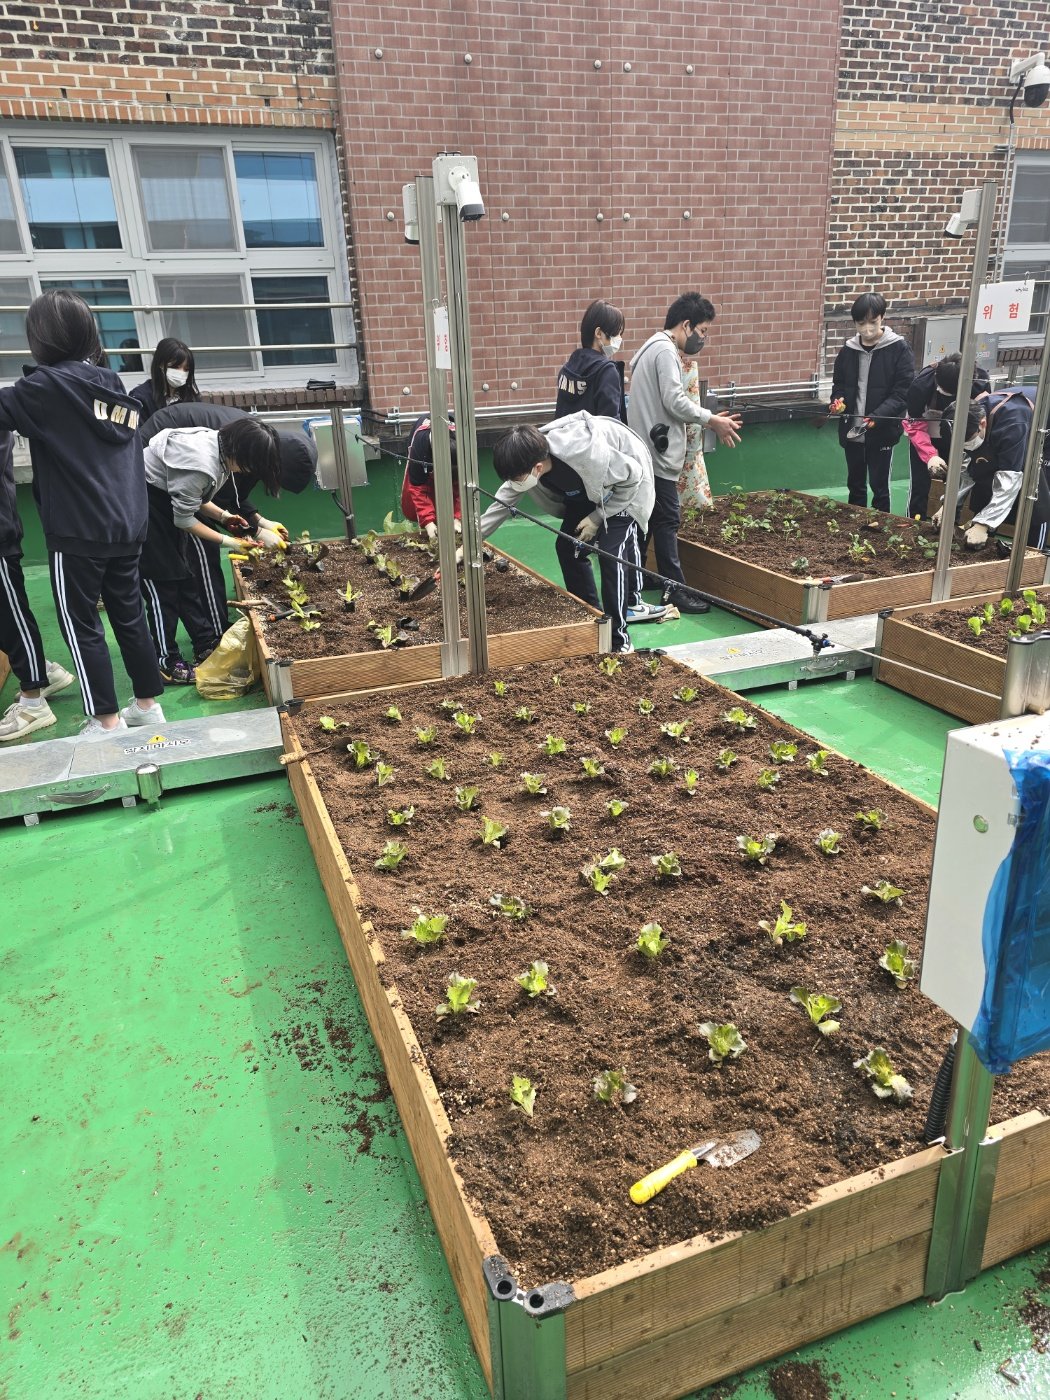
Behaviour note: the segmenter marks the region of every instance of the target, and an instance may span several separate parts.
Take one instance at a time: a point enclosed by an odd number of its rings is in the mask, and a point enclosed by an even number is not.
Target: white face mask
[[[984,433],[979,432],[970,439],[964,442],[964,448],[966,451],[973,452],[983,444],[985,437]]]
[[[177,369],[166,369],[165,376],[168,386],[174,389],[179,389],[185,386],[188,381],[189,376],[188,371]]]
[[[602,345],[602,349],[604,354],[609,357],[619,353],[622,348],[623,342],[622,336],[615,336]]]
[[[512,479],[508,480],[506,484],[516,493],[523,494],[527,492],[537,485],[539,479],[538,474],[535,470],[518,480]]]

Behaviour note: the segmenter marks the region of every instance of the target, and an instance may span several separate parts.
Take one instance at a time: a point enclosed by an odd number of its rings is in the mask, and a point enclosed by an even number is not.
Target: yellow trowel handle
[[[650,1173],[630,1187],[630,1195],[633,1202],[639,1205],[646,1203],[662,1190],[674,1179],[685,1171],[698,1165],[697,1159],[691,1151],[687,1150],[679,1154],[676,1158]]]

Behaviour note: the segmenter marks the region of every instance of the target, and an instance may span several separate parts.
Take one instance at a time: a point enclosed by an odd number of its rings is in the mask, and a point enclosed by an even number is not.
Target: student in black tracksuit
[[[102,351],[93,315],[83,299],[66,289],[44,292],[30,306],[26,320],[28,343],[37,365],[13,386],[0,390],[0,428],[15,430],[30,441],[34,472],[34,491],[48,548],[52,588],[62,632],[71,653],[89,720],[83,736],[95,737],[130,724],[155,724],[164,718],[154,698],[164,691],[139,594],[139,556],[146,531],[147,510],[137,405],[125,392],[118,375],[100,366]],[[101,596],[135,694],[134,702],[119,712],[111,661],[97,605]]]
[[[908,515],[913,518],[928,519],[928,503],[931,477],[943,475],[947,464],[940,450],[941,420],[946,408],[955,401],[961,355],[956,352],[920,370],[907,393],[906,404],[907,416],[903,423],[904,433],[908,436],[911,476]],[[974,368],[970,399],[990,391],[990,377],[984,369]]]
[[[226,604],[227,586],[221,547],[208,539],[190,535],[188,539],[187,562],[196,580],[201,603],[214,630],[220,635],[230,626]],[[261,479],[259,475],[248,472],[231,475],[212,497],[212,504],[246,520],[251,539],[267,548],[280,548],[288,540],[288,531],[281,522],[264,517],[248,498]],[[204,427],[217,430],[231,423],[253,417],[243,410],[223,405],[200,402],[185,402],[158,409],[140,429],[145,445],[166,428]],[[279,484],[282,491],[301,493],[314,480],[317,458],[316,445],[302,430],[279,430],[277,434],[279,455]],[[207,523],[203,515],[198,513],[197,519]]]
[[[159,341],[152,355],[150,378],[130,391],[130,395],[140,404],[140,428],[162,409],[173,405],[199,403],[201,397],[195,378],[195,365],[193,353],[185,343],[174,337],[165,337]]]
[[[581,347],[573,352],[558,374],[555,419],[583,410],[596,417],[616,418],[626,424],[627,418],[624,390],[624,363],[611,358],[622,350],[625,319],[622,311],[603,300],[596,300],[589,305],[581,321]]]
[[[866,293],[857,298],[850,309],[857,332],[838,353],[833,370],[831,411],[841,415],[838,434],[846,456],[849,504],[867,506],[867,488],[870,482],[873,509],[888,512],[890,508],[890,479],[893,448],[902,436],[907,392],[915,376],[914,357],[903,338],[882,324],[888,303],[879,293]]]

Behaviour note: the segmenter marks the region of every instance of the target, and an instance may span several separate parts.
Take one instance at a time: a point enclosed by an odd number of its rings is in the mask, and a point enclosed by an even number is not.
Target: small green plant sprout
[[[854,820],[863,830],[876,831],[880,830],[885,820],[885,814],[881,809],[874,808],[867,810],[858,810],[854,815]]]
[[[613,798],[606,802],[606,811],[611,820],[617,820],[627,809],[629,804],[625,800],[617,798]]]
[[[1045,627],[1047,620],[1047,610],[1046,605],[1033,599],[1029,604],[1029,611],[1036,626]],[[1032,590],[1026,590],[1027,593]]]
[[[831,828],[825,828],[820,831],[815,839],[815,843],[824,855],[835,856],[841,854],[840,843],[843,835]]]
[[[410,804],[398,809],[388,809],[387,820],[389,825],[396,828],[410,824],[415,814],[414,806]]]
[[[912,1096],[912,1087],[904,1077],[896,1072],[885,1050],[881,1048],[874,1048],[865,1056],[853,1062],[854,1069],[859,1069],[868,1077],[873,1093],[880,1099],[891,1099],[900,1104],[906,1103]]]
[[[975,615],[967,618],[967,626],[976,639],[981,637],[985,624],[982,617]]]
[[[596,779],[604,776],[605,772],[604,767],[599,759],[591,757],[582,757],[580,761],[585,777],[592,779]]]
[[[617,747],[624,741],[628,734],[628,730],[625,727],[617,726],[605,730],[605,736],[612,747]]]
[[[576,701],[572,703],[572,711],[578,716],[586,715],[590,711],[591,707],[590,703],[585,701]]]
[[[383,786],[393,781],[395,776],[395,769],[393,766],[381,761],[377,761],[374,767],[377,786]]]
[[[548,964],[542,960],[537,960],[532,962],[526,972],[514,979],[532,1000],[541,996],[556,997],[556,988],[550,983]]]
[[[424,746],[431,745],[435,742],[437,731],[433,726],[427,726],[425,727],[415,727],[414,732],[418,743]]]
[[[642,697],[637,702],[638,713],[643,716],[649,716],[655,711],[655,705],[653,701],[646,697]]]
[[[827,760],[830,755],[829,750],[819,749],[805,757],[805,768],[810,772],[823,777],[828,777]]]
[[[991,624],[995,615],[995,610],[991,602],[986,602],[981,609],[981,617],[986,625]]]
[[[685,770],[683,781],[684,792],[691,797],[696,796],[699,790],[698,786],[700,778],[698,770],[690,768]]]
[[[937,553],[937,545],[926,538],[922,534],[917,534],[915,538],[916,545],[920,550],[924,558],[929,559],[935,558]]]
[[[860,892],[866,897],[878,900],[884,904],[896,903],[900,907],[905,892],[886,880],[879,880],[872,886],[864,885]]]
[[[402,930],[402,937],[413,940],[420,945],[432,945],[441,941],[445,938],[448,919],[447,915],[426,916],[421,914],[415,920],[410,928]]]
[[[757,728],[757,721],[740,706],[735,706],[722,713],[721,719],[723,724],[741,734]]]
[[[691,686],[682,686],[673,693],[673,698],[683,703],[690,704],[698,700],[700,693],[699,689]]]
[[[761,771],[756,781],[756,785],[760,790],[769,791],[779,783],[781,776],[779,771],[774,768],[766,768]]]
[[[809,573],[809,559],[805,556],[800,556],[791,561],[790,567],[790,571],[796,574],[803,575]]]
[[[457,711],[453,716],[453,721],[459,732],[467,736],[473,735],[481,718],[480,714],[473,714],[463,711]]]
[[[782,523],[782,532],[787,537],[798,537],[801,533],[801,527],[798,521],[794,518],[788,517]]]
[[[543,811],[541,815],[547,819],[549,827],[554,835],[559,836],[569,829],[571,822],[571,810],[563,806],[556,806],[548,810]]]
[[[425,771],[428,776],[439,781],[448,781],[451,777],[444,759],[438,758],[427,765]]]
[[[790,993],[790,1001],[801,1007],[817,1030],[824,1036],[834,1034],[840,1027],[840,1022],[836,1020],[825,1020],[824,1018],[838,1013],[841,1009],[842,1003],[838,998],[818,993],[811,993],[801,986],[795,986]]]
[[[501,679],[493,681],[493,691],[496,696],[501,698],[505,696],[507,692],[507,682]]]
[[[713,1022],[703,1022],[698,1027],[700,1035],[709,1043],[708,1058],[720,1068],[727,1059],[736,1059],[748,1048],[734,1023],[721,1024]]]
[[[656,960],[668,945],[669,940],[662,936],[662,928],[658,922],[649,922],[642,926],[635,946],[637,951],[650,960]]]
[[[496,908],[503,917],[519,920],[524,920],[531,911],[524,901],[519,896],[495,894],[489,898],[489,904]]]
[[[723,771],[728,771],[729,768],[738,761],[738,755],[732,750],[727,747],[719,751],[716,760],[716,766]]]
[[[385,872],[392,872],[397,870],[401,862],[408,855],[408,846],[402,842],[391,840],[387,840],[384,844],[383,850],[379,858],[374,863],[375,868]]]
[[[736,841],[745,861],[765,865],[768,858],[774,851],[779,838],[777,833],[768,833],[763,837],[753,837],[745,835],[737,835]]]
[[[616,877],[613,873],[603,870],[599,862],[594,862],[581,869],[581,877],[588,882],[595,893],[603,896],[607,894]]]
[[[458,810],[466,812],[474,809],[477,805],[479,790],[477,786],[457,786],[454,795],[454,802]]]
[[[560,687],[562,680],[561,673],[552,673],[550,677],[550,682],[553,687]]]
[[[660,732],[667,737],[682,743],[690,743],[690,738],[686,731],[689,726],[689,721],[672,721],[660,724]]]
[[[837,535],[841,532],[840,527],[837,521],[833,519],[828,519],[826,522],[826,529],[828,534],[833,535]]]
[[[503,764],[504,756],[501,752],[493,751],[486,756],[486,761],[494,768],[498,768]]]
[[[1030,630],[1032,626],[1032,617],[1026,613],[1022,613],[1015,618],[1015,625],[1010,630],[1009,636],[1013,637],[1026,635]]]
[[[548,733],[545,738],[543,748],[548,757],[552,757],[565,753],[567,748],[566,741],[559,737]]]
[[[373,763],[376,757],[365,740],[352,740],[346,747],[356,769],[362,769]]]
[[[851,542],[846,551],[849,558],[856,563],[864,563],[868,557],[875,557],[875,548],[869,541],[861,540],[859,533],[850,533]]]
[[[770,757],[777,763],[793,763],[798,751],[798,745],[791,741],[773,741],[769,747]]]
[[[320,716],[318,719],[318,725],[323,732],[330,733],[336,732],[341,728],[348,728],[349,724],[345,721],[338,722],[333,718],[329,716]]]
[[[512,1105],[520,1109],[531,1118],[533,1114],[536,1097],[536,1091],[528,1077],[513,1075],[509,1093]]]
[[[451,698],[444,698],[439,703],[438,708],[446,714],[454,714],[463,709],[461,702]]]
[[[658,881],[682,877],[682,868],[677,854],[673,852],[666,852],[649,858],[655,869],[655,877]]]
[[[661,779],[667,779],[672,777],[678,766],[669,758],[661,758],[651,762],[646,772],[651,776]]]
[[[604,856],[597,862],[601,869],[608,871],[615,872],[621,870],[626,864],[626,859],[618,849],[614,847]]]
[[[479,1010],[480,1001],[472,996],[477,985],[476,979],[464,977],[457,973],[453,973],[448,977],[446,1001],[437,1007],[435,1015],[440,1019],[449,1016],[456,1016],[466,1013],[476,1014]]]
[[[384,718],[393,723],[401,723],[403,720],[403,716],[400,710],[396,705],[391,705],[384,713]]]
[[[621,1106],[629,1104],[638,1097],[638,1089],[626,1080],[626,1072],[621,1070],[604,1070],[594,1079],[593,1088],[595,1097],[600,1101],[612,1106]]]
[[[521,706],[515,709],[513,717],[516,721],[523,723],[531,723],[535,721],[536,716],[534,711],[526,706]]]
[[[522,789],[524,793],[531,796],[545,795],[547,791],[543,774],[536,774],[528,772],[523,772],[520,774]]]
[[[356,601],[361,597],[361,589],[355,590],[349,580],[342,596],[346,611],[353,611],[355,607]]]
[[[1006,617],[1011,616],[1015,610],[1015,602],[1008,596],[1001,599],[998,606],[999,616]]]
[[[502,841],[508,835],[508,828],[497,820],[482,815],[481,820],[482,826],[480,837],[482,844],[500,849]]]
[[[650,676],[655,677],[659,672],[661,665],[661,657],[650,657],[644,663],[645,668]]]
[[[899,989],[904,989],[909,981],[913,980],[917,971],[917,962],[909,956],[906,945],[898,939],[888,944],[879,962],[879,966],[891,976]]]
[[[911,546],[902,534],[892,534],[887,537],[886,543],[888,550],[893,553],[902,558],[910,552]]]
[[[293,618],[303,631],[318,630],[321,626],[321,622],[313,620],[320,616],[320,609],[304,609],[294,602],[292,608]]]
[[[604,655],[598,663],[598,669],[606,676],[611,678],[621,667],[622,663],[617,657],[610,655]]]
[[[767,933],[776,947],[781,947],[786,942],[799,941],[806,936],[807,926],[804,921],[794,922],[792,918],[793,912],[792,907],[781,899],[781,912],[772,924],[767,920],[759,920],[758,927]]]
[[[403,630],[399,630],[392,625],[380,626],[374,623],[370,623],[369,628],[374,639],[379,642],[383,649],[390,649],[407,641],[409,635]]]

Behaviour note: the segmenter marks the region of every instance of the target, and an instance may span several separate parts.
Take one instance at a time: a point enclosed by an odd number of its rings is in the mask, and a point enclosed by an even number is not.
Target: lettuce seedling
[[[967,620],[967,626],[976,638],[980,638],[985,625],[984,621],[980,616],[970,616]]]
[[[391,705],[384,713],[384,717],[393,723],[401,723],[403,720],[403,715],[397,706]]]
[[[486,761],[494,768],[498,768],[503,764],[504,758],[503,753],[496,751],[492,751],[486,757]]]
[[[729,768],[738,761],[738,756],[735,752],[728,748],[720,750],[716,760],[716,766],[723,771],[728,771]]]
[[[556,835],[561,835],[571,826],[571,810],[563,806],[556,806],[541,813],[547,819],[551,831]]]
[[[762,770],[756,780],[756,785],[760,790],[767,791],[779,784],[781,776],[777,769],[769,768]]]
[[[700,1035],[709,1043],[708,1058],[720,1068],[727,1058],[736,1059],[748,1048],[734,1023],[719,1024],[712,1022],[703,1022],[698,1027]]]
[[[634,1101],[638,1096],[638,1089],[627,1081],[625,1071],[613,1070],[604,1070],[595,1078],[593,1087],[595,1097],[602,1102],[611,1105],[625,1105]]]
[[[768,833],[763,837],[751,837],[744,835],[737,835],[736,840],[745,861],[765,865],[768,857],[774,850],[779,838],[777,833]]]
[[[428,776],[440,781],[448,781],[451,776],[443,759],[437,758],[428,765],[425,770]]]
[[[590,712],[591,706],[589,702],[581,701],[576,701],[572,703],[572,709],[575,714],[579,716],[585,715]]]
[[[520,776],[523,791],[529,796],[544,795],[548,792],[545,785],[544,775],[527,772],[522,772]]]
[[[888,944],[883,955],[879,960],[879,965],[892,977],[898,989],[904,989],[909,981],[914,979],[917,971],[917,962],[909,956],[906,945],[898,939]]]
[[[830,1036],[840,1028],[840,1023],[836,1020],[824,1020],[826,1016],[834,1015],[841,1010],[841,1001],[835,997],[806,991],[803,987],[797,986],[790,991],[790,1000],[801,1007],[821,1034]]]
[[[391,765],[380,761],[375,764],[374,770],[377,786],[383,786],[393,781],[395,774],[395,768]]]
[[[798,745],[791,741],[773,741],[769,747],[770,757],[777,763],[793,763],[798,751]]]
[[[552,673],[550,677],[550,682],[553,687],[559,687],[561,684],[562,678],[560,673]]]
[[[819,749],[805,757],[805,764],[808,771],[820,776],[829,776],[826,762],[831,752],[823,749]]]
[[[361,590],[355,590],[349,580],[342,596],[343,597],[344,607],[346,611],[354,611],[356,602],[361,597]]]
[[[693,703],[700,697],[700,689],[690,686],[682,686],[673,693],[673,698],[687,704]]]
[[[612,747],[618,747],[628,735],[628,731],[625,727],[617,726],[605,730],[605,736]]]
[[[462,711],[457,711],[453,716],[453,721],[457,728],[461,733],[469,736],[474,734],[477,725],[481,718],[480,714],[472,714]]]
[[[670,778],[676,770],[677,766],[670,758],[662,758],[653,761],[649,766],[647,770],[648,774],[657,778],[664,779]]]
[[[543,745],[545,753],[549,756],[556,756],[566,752],[566,740],[551,734],[547,734]]]
[[[618,819],[627,809],[629,805],[624,799],[612,798],[606,804],[606,811],[610,818],[614,820]]]
[[[689,721],[672,721],[660,725],[660,733],[670,738],[683,743],[690,743],[690,738],[686,732],[689,726]]]
[[[480,1002],[472,995],[477,985],[476,979],[463,977],[456,973],[449,975],[447,986],[447,1000],[436,1009],[436,1015],[439,1019],[450,1015],[454,1016],[466,1013],[478,1013]]]
[[[346,728],[350,727],[347,721],[336,722],[331,716],[320,716],[318,719],[318,725],[323,732],[330,733],[336,732],[341,728]]]
[[[651,715],[655,709],[655,703],[650,699],[644,697],[637,700],[637,708],[640,715],[645,716]]]
[[[775,946],[780,947],[785,941],[792,942],[805,938],[807,931],[806,922],[792,922],[793,909],[786,901],[781,900],[781,911],[772,925],[768,920],[759,921],[758,927],[767,933]]]
[[[998,608],[1000,616],[1005,617],[1011,616],[1015,610],[1015,602],[1008,596],[1001,599]]]
[[[418,743],[424,746],[433,744],[436,739],[436,729],[432,726],[425,727],[415,727],[414,732]]]
[[[605,775],[605,770],[600,760],[592,757],[581,757],[580,762],[586,778],[595,779]]]
[[[476,807],[480,788],[476,786],[457,786],[454,795],[454,801],[458,811],[470,811]]]
[[[495,680],[493,686],[494,694],[498,697],[505,697],[507,690],[507,683],[503,680]]]
[[[655,677],[659,672],[661,665],[661,658],[657,657],[651,657],[644,662],[645,668],[649,675]]]
[[[556,997],[556,988],[549,982],[549,971],[548,964],[540,959],[532,962],[526,972],[516,977],[515,980],[531,999],[541,996]]]
[[[1034,624],[1040,627],[1045,627],[1047,620],[1047,612],[1046,605],[1036,601],[1032,601],[1029,605],[1029,610]]]
[[[388,824],[395,828],[409,824],[412,820],[415,814],[414,806],[408,805],[399,809],[388,809],[387,816]]]
[[[438,708],[446,714],[454,714],[463,708],[461,701],[450,698],[444,698],[438,703]]]
[[[689,769],[685,770],[683,784],[686,794],[692,797],[697,795],[700,775],[697,769]]]
[[[598,862],[599,866],[604,870],[609,871],[617,871],[623,868],[626,864],[626,859],[617,848],[614,847],[603,857]]]
[[[594,892],[603,896],[607,894],[616,876],[601,869],[600,863],[593,863],[581,868],[581,875],[590,885]]]
[[[512,1104],[520,1109],[529,1117],[533,1116],[536,1094],[536,1090],[528,1078],[513,1074],[510,1092],[510,1097]]]
[[[982,606],[981,615],[985,624],[988,625],[993,621],[995,615],[995,611],[991,602],[987,602]]]
[[[757,721],[740,706],[734,706],[722,714],[721,719],[724,725],[735,730],[741,734],[757,728]]]
[[[374,623],[370,623],[369,628],[374,639],[379,642],[383,649],[390,649],[408,641],[408,632],[397,629],[392,625],[380,626]]]
[[[636,944],[636,949],[647,958],[655,961],[668,946],[669,940],[663,937],[661,926],[655,922],[649,922],[642,926]]]
[[[501,849],[501,843],[508,832],[508,828],[497,820],[482,815],[481,819],[482,827],[480,838],[483,844],[492,846],[497,849]]]
[[[675,852],[667,852],[659,855],[650,857],[651,864],[655,867],[656,876],[657,880],[680,878],[682,873],[680,861]]]
[[[403,842],[388,840],[384,844],[383,850],[380,856],[374,863],[375,868],[388,872],[396,871],[402,860],[408,855],[408,847]]]
[[[805,556],[799,556],[792,560],[790,567],[791,572],[801,575],[809,573],[809,559]]]
[[[346,747],[356,769],[362,769],[373,763],[376,757],[365,740],[352,740]]]
[[[1010,629],[1009,636],[1014,637],[1026,635],[1030,630],[1032,626],[1032,617],[1026,613],[1016,616],[1014,627]]]
[[[612,677],[621,667],[621,662],[617,657],[610,655],[604,655],[598,664],[599,670],[608,677]]]
[[[518,920],[524,920],[531,911],[520,897],[511,895],[495,894],[489,898],[489,904],[496,908],[502,916]]]
[[[876,899],[885,904],[895,903],[900,907],[905,892],[886,880],[878,880],[873,888],[867,885],[862,886],[861,892],[864,896]]]
[[[891,1099],[902,1104],[908,1101],[912,1096],[912,1088],[906,1079],[896,1072],[885,1050],[881,1048],[874,1048],[865,1056],[853,1062],[853,1068],[861,1070],[870,1079],[872,1091],[879,1099]]]
[[[885,814],[881,809],[873,808],[866,811],[858,810],[854,815],[854,819],[863,829],[876,831],[880,830],[885,819]]]
[[[840,842],[843,836],[831,828],[825,828],[820,831],[815,839],[815,843],[824,854],[830,856],[841,854]]]
[[[448,920],[448,916],[443,915],[431,916],[419,915],[410,928],[402,931],[402,938],[411,939],[421,945],[432,945],[445,939]]]
[[[534,711],[526,706],[520,706],[514,710],[513,718],[522,723],[529,723],[534,722],[536,716]]]

